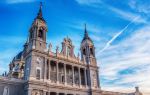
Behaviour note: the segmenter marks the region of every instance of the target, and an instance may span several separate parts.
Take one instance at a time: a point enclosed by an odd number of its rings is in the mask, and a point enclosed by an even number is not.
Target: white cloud
[[[120,9],[114,8],[116,7],[109,6],[107,5],[110,10],[119,15],[117,16],[126,20],[131,21],[135,18],[137,17],[139,18],[134,21],[134,22],[139,23],[147,23],[147,21],[138,14],[133,13],[124,11]]]
[[[94,1],[90,0],[77,0],[75,1],[82,5],[85,5],[93,7],[93,8],[97,8],[97,10],[101,9],[101,7],[104,7],[108,9],[118,16],[118,17],[128,21],[132,21],[134,18],[139,17],[138,19],[133,22],[138,23],[147,23],[147,20],[140,15],[141,14],[134,13],[127,11],[122,10],[107,4],[100,0],[92,0]]]
[[[70,21],[72,22],[68,21],[70,22],[64,22],[64,26],[65,24],[68,28],[69,27],[76,29],[82,30],[84,34],[85,24],[86,24],[87,31],[95,33],[99,33],[101,30],[98,26],[90,23],[86,21],[78,20],[79,21],[75,20]]]
[[[107,50],[99,55],[98,54],[99,59],[97,60],[99,60],[101,64],[99,64],[101,67],[101,77],[102,77],[108,81],[113,81],[113,83],[104,83],[102,87],[104,89],[109,89],[114,91],[118,91],[118,90],[114,88],[111,88],[111,86],[118,88],[120,88],[119,92],[120,91],[124,91],[126,89],[121,89],[122,88],[126,87],[131,89],[131,87],[135,86],[139,86],[142,92],[146,95],[146,93],[149,93],[150,95],[150,91],[148,90],[150,87],[150,76],[148,76],[150,72],[150,50],[149,52],[150,44],[150,30],[149,26],[146,26],[141,29],[135,31],[135,33],[129,37],[118,44],[110,46]],[[120,72],[127,72],[123,74],[120,74]],[[127,71],[130,69],[130,70],[134,72],[128,72]],[[124,84],[131,85],[129,86],[125,86]],[[130,91],[132,90],[127,89]],[[106,87],[105,86],[106,84]]]
[[[77,3],[82,4],[90,5],[93,4],[101,3],[101,0],[75,0]]]
[[[2,55],[0,58],[0,75],[5,71],[9,72],[8,71],[9,67],[9,64],[12,60],[17,54],[18,53],[20,52],[21,48],[20,49],[16,48],[13,48],[9,49],[11,48],[7,49],[9,48],[6,49],[2,51],[1,51],[0,55]]]
[[[2,36],[4,37],[0,37],[0,41],[1,43],[0,44],[1,48],[0,53],[1,57],[0,58],[0,73],[1,75],[4,71],[8,71],[9,66],[8,68],[8,66],[11,61],[15,55],[18,55],[16,54],[20,52],[20,50],[24,49],[22,48],[24,41],[25,43],[25,38],[16,36]],[[8,43],[7,45],[5,44]],[[10,40],[11,38],[11,42]]]
[[[102,52],[110,46],[112,42],[124,32],[129,26],[131,24],[136,20],[139,18],[137,17],[135,18],[127,25],[119,32],[114,36],[113,36],[111,40],[107,42],[104,48],[98,52],[98,54]]]
[[[7,0],[5,1],[9,4],[21,3],[25,3],[34,2],[38,0]]]
[[[128,4],[131,8],[132,9],[138,12],[148,14],[150,13],[150,5],[149,7],[150,2],[146,0],[147,1],[143,0],[140,1],[136,0],[130,0]]]

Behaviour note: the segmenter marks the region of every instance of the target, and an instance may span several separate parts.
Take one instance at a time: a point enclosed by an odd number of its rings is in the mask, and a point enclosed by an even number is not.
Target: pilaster
[[[44,80],[47,80],[47,72],[48,74],[47,69],[47,63],[48,59],[46,62],[46,58],[45,58],[44,71]]]
[[[32,95],[32,90],[33,89],[29,88],[28,89],[27,95]]]
[[[87,88],[87,77],[86,68],[84,68],[84,73],[85,81],[85,85]]]
[[[59,73],[58,62],[56,62],[57,74],[57,84],[59,84]]]
[[[75,85],[74,78],[74,66],[72,66],[72,71],[73,75],[72,73],[73,79],[73,87]]]
[[[66,64],[64,64],[64,74],[65,82],[65,86],[67,83],[66,72]]]
[[[51,81],[51,76],[50,78],[51,74],[51,62],[49,60],[49,64],[48,62],[49,66],[48,65],[49,70],[49,81]]]
[[[79,78],[79,85],[81,88],[81,79],[80,68],[78,66]]]

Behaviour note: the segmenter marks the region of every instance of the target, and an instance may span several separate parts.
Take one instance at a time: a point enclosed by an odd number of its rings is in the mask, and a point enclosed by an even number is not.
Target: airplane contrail
[[[108,41],[103,49],[98,52],[99,53],[103,52],[103,51],[109,47],[113,41],[125,31],[129,26],[131,24],[136,20],[140,17],[139,16],[137,17],[136,17],[128,24],[119,32],[114,36],[113,37],[112,39]]]

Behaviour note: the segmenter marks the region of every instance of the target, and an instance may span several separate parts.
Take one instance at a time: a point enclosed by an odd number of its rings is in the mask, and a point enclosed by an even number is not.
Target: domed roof
[[[85,30],[84,37],[82,41],[82,43],[85,41],[91,44],[93,44],[93,42],[89,36],[88,37],[88,33],[86,29],[86,23],[85,25]]]
[[[22,56],[23,52],[22,51],[18,53],[14,58],[14,60],[20,60]]]

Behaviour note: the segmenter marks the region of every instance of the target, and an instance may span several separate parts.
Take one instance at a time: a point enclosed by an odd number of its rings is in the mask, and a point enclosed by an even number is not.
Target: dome
[[[18,53],[14,58],[14,60],[20,60],[22,56],[23,52],[22,51]]]
[[[89,36],[86,37],[85,35],[82,41],[82,43],[85,41],[93,44],[93,42]]]
[[[88,33],[86,29],[85,27],[85,32],[84,37],[82,41],[83,44],[84,42],[89,44],[93,45],[93,41],[91,39],[88,35]]]

